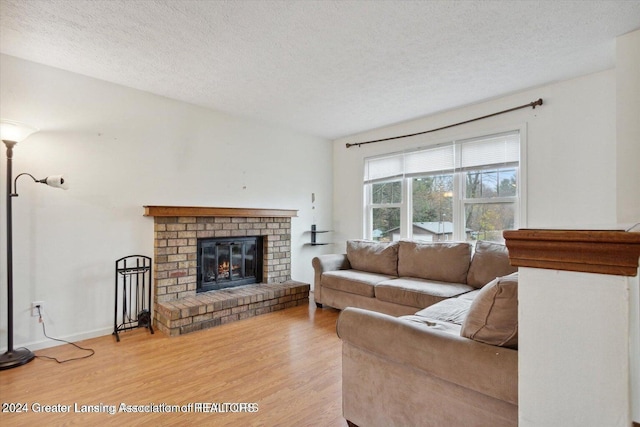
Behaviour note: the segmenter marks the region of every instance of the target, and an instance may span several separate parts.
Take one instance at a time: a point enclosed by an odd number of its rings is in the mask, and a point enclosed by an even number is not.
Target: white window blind
[[[430,174],[433,175],[454,170],[454,151],[451,145],[421,150],[413,152],[405,153],[405,175],[410,176]]]
[[[365,175],[364,179],[366,183],[388,180],[393,178],[402,177],[404,173],[404,159],[402,153],[382,157],[374,158],[365,160]]]
[[[512,133],[503,134],[471,140],[458,142],[461,146],[460,153],[460,162],[458,166],[464,170],[500,166],[517,165],[520,157],[520,143],[519,132],[510,132]]]
[[[520,140],[519,131],[515,131],[466,140],[455,141],[447,145],[392,154],[373,158],[365,159],[365,170],[364,183],[378,182],[408,176],[433,175],[456,170],[464,170],[502,166],[517,166],[520,158]]]

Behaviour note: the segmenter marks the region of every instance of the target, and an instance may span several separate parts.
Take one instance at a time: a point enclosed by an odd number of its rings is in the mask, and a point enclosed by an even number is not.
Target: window
[[[453,239],[453,206],[454,174],[441,174],[441,175],[417,177],[412,179],[410,183],[412,194],[412,235],[415,240],[440,241]]]
[[[406,238],[428,241],[466,240],[480,240],[503,241],[502,231],[520,226],[523,221],[521,197],[522,187],[520,161],[521,145],[520,130],[505,133],[453,142],[439,146],[383,156],[365,160],[365,238],[383,241],[391,241]]]
[[[390,182],[375,183],[371,185],[371,210],[373,229],[373,238],[378,239],[382,239],[386,237],[396,235],[396,241],[400,234],[400,223],[402,200],[402,181],[392,181]]]

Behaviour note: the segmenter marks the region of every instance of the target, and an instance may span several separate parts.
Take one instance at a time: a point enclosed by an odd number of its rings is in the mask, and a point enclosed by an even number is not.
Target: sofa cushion
[[[328,271],[323,273],[321,281],[321,286],[329,288],[354,294],[361,295],[374,298],[374,285],[391,278],[394,276],[385,275],[355,270],[337,270],[335,271]]]
[[[439,302],[415,313],[415,316],[423,317],[427,319],[436,320],[452,323],[461,326],[466,318],[467,314],[475,296],[480,291],[476,290],[462,295],[456,298],[450,298]]]
[[[436,329],[449,334],[454,335],[460,337],[460,332],[461,326],[450,322],[435,319],[427,318],[422,316],[414,315],[405,315],[398,318],[428,327],[432,329]]]
[[[475,246],[475,250],[467,276],[466,283],[479,289],[497,277],[505,276],[517,271],[517,267],[511,266],[507,247],[502,244],[485,241],[478,241]]]
[[[363,240],[349,240],[347,243],[347,257],[352,268],[358,270],[395,276],[397,276],[398,254],[398,242],[392,242],[386,243]]]
[[[495,279],[480,290],[471,305],[461,330],[461,336],[492,345],[514,348],[518,346],[518,305],[517,296],[518,272],[513,274]]]
[[[428,307],[445,299],[453,297],[474,290],[474,288],[464,284],[432,281],[414,278],[398,278],[395,279],[383,281],[375,285],[375,297],[380,300],[413,307],[420,308]]]
[[[467,274],[471,258],[471,245],[465,242],[447,243],[427,243],[408,241],[400,241],[398,253],[398,276],[403,277],[413,277],[430,280],[457,283],[466,283]]]

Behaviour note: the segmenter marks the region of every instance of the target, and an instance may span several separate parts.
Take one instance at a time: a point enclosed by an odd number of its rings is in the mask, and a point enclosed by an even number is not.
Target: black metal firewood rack
[[[151,311],[151,289],[152,277],[151,258],[143,255],[131,255],[118,259],[115,263],[115,298],[114,321],[114,334],[118,342],[120,341],[119,332],[145,326],[153,334]]]

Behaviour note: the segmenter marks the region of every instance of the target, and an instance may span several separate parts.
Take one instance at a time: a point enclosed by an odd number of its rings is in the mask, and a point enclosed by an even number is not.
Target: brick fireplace
[[[291,218],[297,216],[297,210],[155,206],[145,206],[145,216],[154,216],[154,322],[157,328],[169,335],[178,335],[293,306],[308,303],[309,285],[291,280]],[[262,241],[262,284],[197,293],[198,239],[259,236]]]

